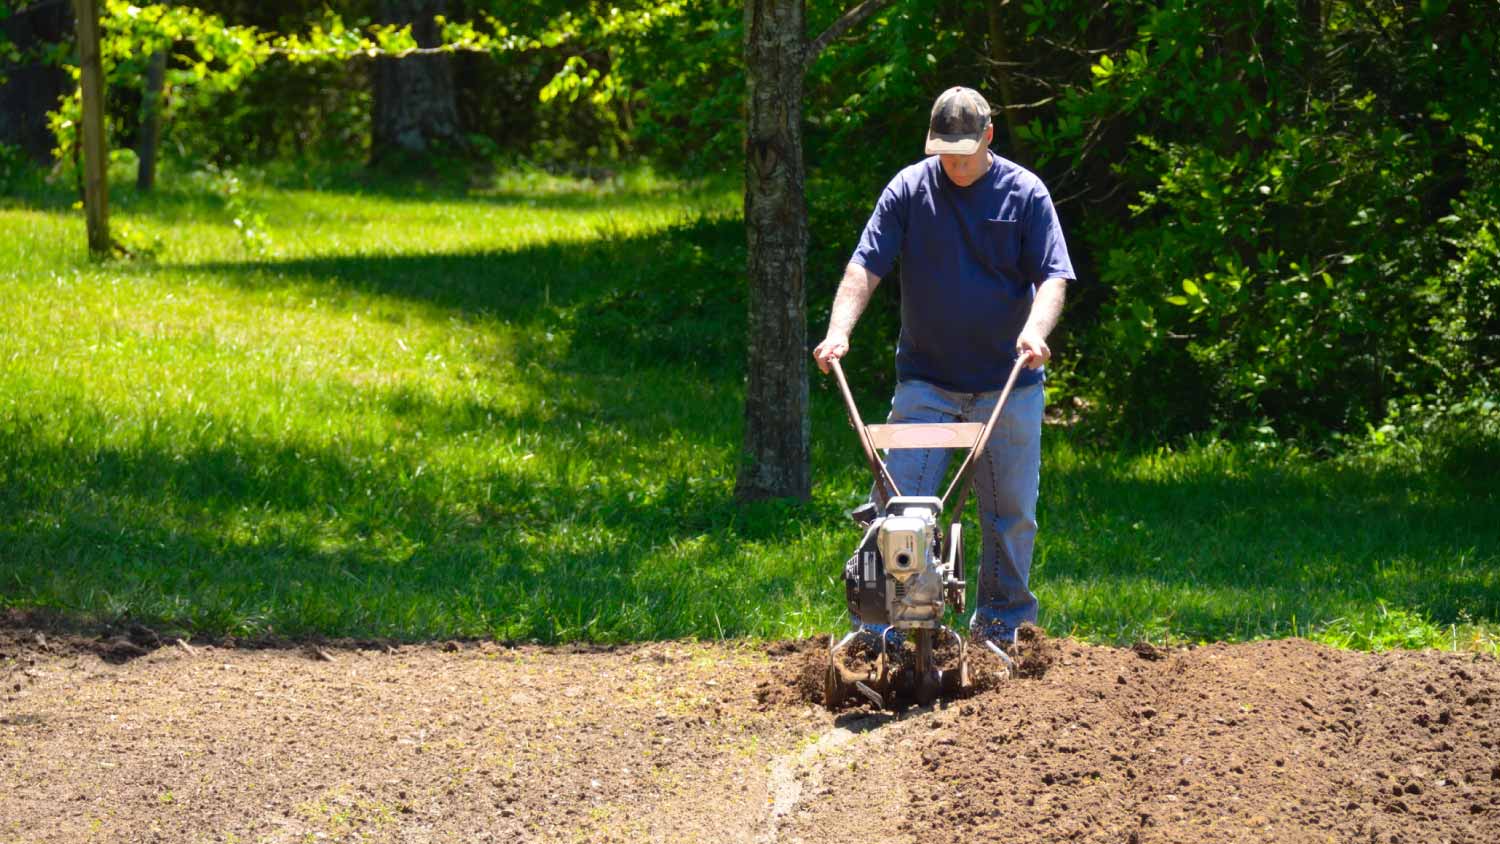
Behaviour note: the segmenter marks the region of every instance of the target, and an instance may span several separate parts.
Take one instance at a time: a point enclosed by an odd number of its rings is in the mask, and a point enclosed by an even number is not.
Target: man
[[[1052,356],[1046,340],[1061,314],[1067,282],[1075,278],[1051,197],[1036,175],[988,150],[994,134],[987,101],[973,89],[955,87],[941,94],[932,109],[925,151],[929,157],[902,170],[884,189],[849,262],[835,298],[827,335],[813,353],[822,372],[849,350],[849,335],[879,282],[901,257],[901,330],[896,357],[898,378],[889,423],[986,421],[1018,356],[1030,355],[974,474],[983,538],[977,605],[971,624],[972,635],[1009,647],[1020,624],[1036,620],[1037,602],[1029,587],[1039,481],[1044,365]],[[890,451],[887,465],[900,491],[907,495],[936,495],[949,460],[946,449]]]

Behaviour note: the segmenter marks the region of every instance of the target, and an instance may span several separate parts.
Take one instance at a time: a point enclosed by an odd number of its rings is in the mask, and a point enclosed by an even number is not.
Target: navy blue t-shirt
[[[969,186],[959,187],[945,174],[936,155],[903,169],[885,188],[850,260],[882,278],[889,274],[898,256],[902,259],[901,289],[902,325],[896,360],[898,378],[922,380],[958,392],[983,392],[1001,389],[1015,362],[1015,343],[1029,316],[1036,287],[1049,278],[1075,278],[1061,227],[1048,191],[1039,178],[1024,168],[992,153],[990,170]],[[1042,381],[1042,370],[1024,369],[1018,387]]]

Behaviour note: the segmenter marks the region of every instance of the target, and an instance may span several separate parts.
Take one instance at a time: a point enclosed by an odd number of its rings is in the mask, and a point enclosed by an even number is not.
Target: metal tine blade
[[[876,708],[883,709],[884,707],[882,695],[874,690],[862,681],[856,681],[854,684],[856,689],[872,702]]]
[[[1007,654],[995,642],[986,640],[983,644],[1005,664],[1007,672],[1007,678],[1014,675],[1016,670],[1016,665],[1012,658]]]

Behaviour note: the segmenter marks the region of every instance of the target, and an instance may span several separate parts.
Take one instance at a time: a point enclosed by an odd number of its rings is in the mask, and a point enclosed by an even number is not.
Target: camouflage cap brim
[[[930,155],[945,154],[968,155],[974,154],[980,147],[983,137],[983,131],[976,135],[942,135],[930,132],[927,137],[925,148],[925,154]]]

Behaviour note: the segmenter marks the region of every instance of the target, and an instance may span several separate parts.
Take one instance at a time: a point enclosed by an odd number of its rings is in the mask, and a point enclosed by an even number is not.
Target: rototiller
[[[847,605],[854,628],[840,639],[831,637],[825,677],[824,702],[829,709],[839,709],[855,691],[879,708],[907,701],[928,706],[941,697],[959,696],[972,685],[966,639],[944,623],[946,609],[964,613],[966,588],[961,517],[971,486],[973,472],[1029,353],[1023,353],[1016,363],[987,422],[864,425],[838,360],[831,362],[849,417],[875,480],[870,501],[849,513],[864,532],[858,548],[843,566]],[[942,497],[902,495],[881,457],[880,449],[966,448],[970,449]],[[983,643],[1009,674],[1011,658],[992,641]]]

